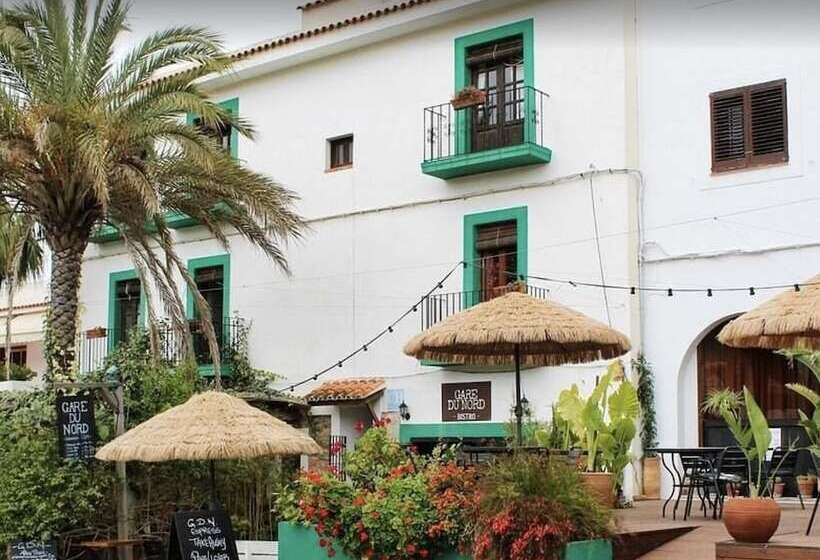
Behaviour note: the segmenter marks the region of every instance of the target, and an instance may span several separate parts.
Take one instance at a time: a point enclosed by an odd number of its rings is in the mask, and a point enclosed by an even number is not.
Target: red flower
[[[422,558],[427,558],[429,554],[429,551],[426,549],[420,549],[419,552],[419,556]]]
[[[336,550],[331,547],[327,549],[327,555],[329,558],[333,558],[336,554]]]
[[[363,531],[359,533],[359,536],[360,542],[366,542],[368,539],[369,538],[367,533]]]
[[[365,424],[362,420],[358,420],[354,425],[355,430],[360,434],[364,432],[365,428]]]
[[[416,549],[415,545],[411,544],[408,544],[405,549],[407,553],[411,555],[415,554],[416,550]]]
[[[326,539],[322,538],[319,541],[319,545],[321,548],[325,548],[328,544],[328,542]]]

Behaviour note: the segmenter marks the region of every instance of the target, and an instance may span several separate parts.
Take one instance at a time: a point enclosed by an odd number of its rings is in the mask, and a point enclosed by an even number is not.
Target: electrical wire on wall
[[[593,175],[591,174],[588,178],[594,231],[594,236],[601,282],[601,287],[608,324],[612,328],[612,321],[607,291],[601,247],[597,213],[597,207],[595,199],[595,194],[593,182]]]

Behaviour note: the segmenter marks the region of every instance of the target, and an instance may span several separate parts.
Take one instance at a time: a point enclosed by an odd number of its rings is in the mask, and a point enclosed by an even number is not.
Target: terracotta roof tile
[[[417,6],[430,3],[436,0],[407,0],[384,8],[374,10],[358,16],[354,16],[334,23],[333,22],[308,30],[303,30],[265,41],[246,48],[235,51],[228,55],[231,60],[240,61],[253,55],[329,32],[391,14]],[[150,80],[150,82],[159,82],[184,73],[192,68],[188,67]]]
[[[313,0],[297,7],[298,10],[307,10],[318,7],[322,5],[330,3],[337,0]]]
[[[344,378],[325,382],[321,385],[313,390],[304,397],[309,404],[343,402],[363,400],[375,395],[385,389],[385,383],[383,378],[373,377],[371,378]]]

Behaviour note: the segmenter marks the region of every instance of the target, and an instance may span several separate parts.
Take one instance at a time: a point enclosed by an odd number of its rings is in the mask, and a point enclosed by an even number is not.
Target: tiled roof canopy
[[[385,383],[383,378],[372,377],[374,378],[350,378],[338,379],[326,382],[310,392],[305,397],[308,403],[313,404],[320,404],[325,403],[330,404],[364,400],[379,393],[385,389]]]
[[[322,5],[330,3],[337,0],[313,0],[297,7],[297,9],[302,10],[307,10],[318,7]]]

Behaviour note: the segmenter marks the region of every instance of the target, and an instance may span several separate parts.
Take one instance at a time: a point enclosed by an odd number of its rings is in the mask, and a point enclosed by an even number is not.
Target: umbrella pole
[[[516,403],[515,407],[516,425],[516,438],[518,447],[522,447],[523,443],[523,430],[522,423],[523,413],[521,401],[521,389],[520,366],[520,345],[515,343],[515,365]]]

